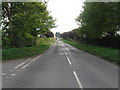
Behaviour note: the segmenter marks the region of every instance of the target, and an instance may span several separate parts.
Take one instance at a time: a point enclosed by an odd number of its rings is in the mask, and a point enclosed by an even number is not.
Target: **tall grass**
[[[50,45],[51,47],[54,43],[54,38],[48,38],[50,39],[46,39],[49,41],[45,41],[41,43],[37,43],[37,45],[35,46],[26,47],[18,48],[13,48],[3,49],[2,52],[2,60],[4,61],[5,60],[9,60],[21,58],[28,57],[41,54],[45,52],[49,47],[50,49]],[[39,42],[39,39],[38,40]]]
[[[106,47],[102,47],[93,45],[85,44],[79,42],[67,40],[62,40],[65,42],[77,48],[85,51],[90,53],[94,55],[96,55],[102,58],[115,64],[120,65],[119,61],[120,63],[120,60],[118,56],[118,51],[120,51],[120,50]]]

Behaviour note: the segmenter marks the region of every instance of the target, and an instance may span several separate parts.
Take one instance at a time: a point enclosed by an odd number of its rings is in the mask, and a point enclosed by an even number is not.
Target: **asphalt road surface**
[[[28,58],[10,61],[3,63],[2,70],[3,68],[2,74],[2,78],[3,88],[118,88],[118,66],[117,66],[106,61],[98,57],[87,53],[83,51],[77,49],[61,41],[56,41],[56,44],[43,54],[41,55],[35,56]]]

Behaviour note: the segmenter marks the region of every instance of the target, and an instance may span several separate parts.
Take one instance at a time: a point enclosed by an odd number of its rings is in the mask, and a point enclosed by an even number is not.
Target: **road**
[[[118,66],[117,66],[106,61],[98,57],[87,53],[83,51],[77,49],[61,41],[57,41],[54,46],[53,46],[47,51],[43,54],[36,56],[31,57],[29,58],[21,59],[13,61],[9,61],[5,63],[3,63],[2,70],[3,68],[2,76],[3,88],[83,88],[83,89],[86,88],[118,88]]]

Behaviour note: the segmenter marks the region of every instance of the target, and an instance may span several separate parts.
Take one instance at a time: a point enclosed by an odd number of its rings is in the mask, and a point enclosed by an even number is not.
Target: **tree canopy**
[[[107,2],[91,2],[93,3],[89,2],[85,2],[87,3],[84,3],[84,8],[83,6],[84,11],[79,15],[80,16],[76,18],[78,19],[76,19],[80,26],[79,31],[81,34],[82,35],[86,35],[86,37],[91,38],[101,38],[105,36],[109,36],[107,35],[114,37],[117,33],[118,30],[119,32],[118,26],[119,28],[118,19],[120,16],[118,15],[119,11],[119,7],[118,9],[119,3]]]
[[[55,27],[55,21],[51,15],[50,16],[48,9],[47,11],[47,6],[45,2],[3,2],[2,5],[2,14],[3,12],[2,19],[2,23],[3,43],[3,47],[21,47],[29,45],[34,45],[36,42],[36,38],[40,33],[44,34],[50,31],[50,29]]]
[[[119,36],[118,31],[120,31],[120,22],[119,24],[120,20],[119,21],[120,17],[120,2],[85,2],[83,8],[83,12],[82,10],[80,14],[76,19],[76,20],[79,26],[80,27],[75,30],[76,32],[76,34],[72,36],[71,33],[74,31],[66,32],[68,33],[63,33],[63,35],[61,36],[73,39],[73,37],[77,37],[74,39],[76,39],[82,42],[82,41],[88,43],[103,45],[112,46],[116,46],[114,47],[118,46],[118,43],[120,39],[120,34]],[[114,45],[113,43],[114,41]]]

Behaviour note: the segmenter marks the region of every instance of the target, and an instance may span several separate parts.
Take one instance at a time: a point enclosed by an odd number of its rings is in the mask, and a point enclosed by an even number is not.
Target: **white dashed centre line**
[[[79,86],[79,88],[83,88],[81,83],[75,71],[73,71],[73,73],[76,79]]]
[[[12,71],[14,70],[10,70],[8,71]]]
[[[70,65],[72,65],[72,64],[69,58],[67,56],[67,59]]]
[[[64,51],[65,55],[67,55],[66,51],[65,53]]]
[[[11,76],[15,76],[17,74],[11,74]]]

